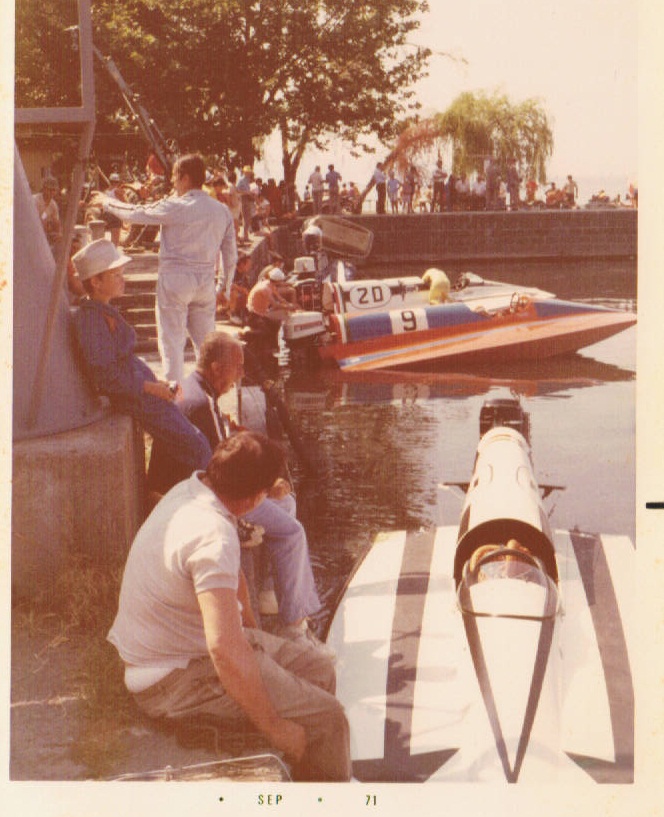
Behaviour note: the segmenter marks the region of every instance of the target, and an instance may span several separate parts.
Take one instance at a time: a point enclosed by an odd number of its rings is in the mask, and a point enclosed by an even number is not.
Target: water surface
[[[635,536],[635,389],[636,327],[572,355],[527,363],[469,369],[452,373],[375,372],[351,375],[328,369],[303,375],[283,369],[284,390],[293,420],[314,454],[317,465],[315,477],[298,473],[299,517],[307,529],[314,567],[324,600],[326,618],[356,558],[378,532],[434,524],[458,524],[462,498],[454,490],[438,487],[445,482],[467,482],[471,475],[479,433],[479,411],[487,398],[518,396],[530,417],[534,468],[538,483],[564,486],[564,490],[554,492],[546,502],[553,527]],[[545,288],[561,297],[635,310],[636,274],[634,262],[598,261],[577,263],[507,263],[472,268],[485,277]],[[360,270],[362,276],[421,274],[422,269]],[[467,268],[458,266],[446,268],[452,273]]]

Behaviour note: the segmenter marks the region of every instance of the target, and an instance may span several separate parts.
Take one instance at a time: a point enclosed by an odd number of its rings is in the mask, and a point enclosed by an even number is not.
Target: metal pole
[[[86,166],[94,131],[94,88],[92,78],[92,44],[90,7],[89,0],[78,0],[80,43],[82,110],[87,116],[83,122],[77,161],[73,171],[69,191],[69,200],[63,226],[63,238],[56,262],[56,269],[52,285],[39,356],[32,389],[27,421],[27,428],[34,428],[37,423],[43,393],[46,369],[50,362],[50,353],[59,306],[65,287],[69,255],[80,195],[85,178]]]

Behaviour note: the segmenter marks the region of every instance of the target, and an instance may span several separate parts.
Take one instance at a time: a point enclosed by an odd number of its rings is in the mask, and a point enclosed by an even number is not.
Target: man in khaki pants
[[[167,493],[151,513],[132,544],[123,576],[118,613],[108,637],[125,662],[125,682],[140,708],[152,717],[178,718],[201,714],[213,715],[236,729],[249,719],[291,763],[294,779],[311,781],[348,781],[351,772],[348,724],[342,707],[334,695],[336,680],[332,659],[320,650],[257,630],[240,564],[240,547],[236,527],[237,517],[246,514],[263,501],[284,467],[284,456],[279,446],[261,434],[241,432],[218,446],[205,472],[199,471]]]

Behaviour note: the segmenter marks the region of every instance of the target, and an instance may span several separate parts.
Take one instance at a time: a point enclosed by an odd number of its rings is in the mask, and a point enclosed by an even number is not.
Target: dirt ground
[[[125,776],[130,779],[205,779],[212,777],[239,780],[287,780],[279,759],[263,756],[270,748],[256,736],[248,740],[240,735],[225,736],[223,746],[209,735],[175,735],[156,727],[134,709],[128,695],[114,713],[112,701],[106,708],[90,701],[90,686],[85,680],[97,668],[91,665],[90,635],[63,635],[57,622],[47,620],[37,623],[22,618],[12,625],[10,752],[10,780],[55,781],[110,780]],[[256,759],[230,763],[229,757],[262,755]],[[107,672],[106,661],[98,667]],[[205,745],[191,746],[197,740]]]

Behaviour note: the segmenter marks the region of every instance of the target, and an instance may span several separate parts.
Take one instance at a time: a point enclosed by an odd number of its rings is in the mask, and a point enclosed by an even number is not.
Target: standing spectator
[[[567,181],[564,187],[565,198],[565,202],[568,207],[576,207],[576,200],[578,196],[578,186],[571,174],[567,176]]]
[[[456,194],[460,209],[464,210],[469,208],[470,190],[470,186],[466,174],[464,173],[457,179],[456,186]]]
[[[510,208],[513,212],[519,209],[520,201],[520,195],[519,190],[521,179],[519,175],[515,160],[511,159],[508,164],[507,175],[507,189],[510,199]]]
[[[255,203],[257,196],[257,192],[254,177],[253,169],[248,165],[243,167],[242,175],[238,181],[236,189],[240,197],[242,220],[243,233],[242,244],[245,245],[249,243],[249,239],[252,220],[255,210]]]
[[[499,175],[498,180],[498,189],[497,206],[499,210],[506,210],[507,190],[507,186],[504,180]]]
[[[395,176],[394,170],[390,170],[388,180],[386,184],[387,188],[387,194],[389,198],[392,214],[398,214],[399,189],[401,188],[402,184]]]
[[[278,219],[282,216],[283,212],[282,192],[277,185],[274,178],[269,178],[263,189],[262,194],[266,198],[270,205],[270,215],[276,219]]]
[[[334,169],[334,165],[330,163],[325,179],[328,187],[330,214],[339,214],[339,183],[343,177]]]
[[[58,205],[55,199],[55,195],[58,189],[57,181],[52,176],[46,176],[43,181],[41,192],[34,195],[33,197],[40,219],[42,225],[46,234],[49,245],[53,245],[61,236],[61,225]]]
[[[119,246],[122,226],[122,221],[115,216],[109,213],[103,213],[103,219],[110,233],[112,244]],[[109,175],[110,188],[106,192],[110,197],[125,201],[124,193],[121,187],[121,179],[119,173],[114,172]]]
[[[205,163],[200,155],[188,155],[179,159],[174,166],[172,177],[175,195],[151,204],[129,205],[102,195],[100,199],[105,210],[130,223],[154,225],[161,225],[156,305],[158,340],[165,380],[182,380],[184,372],[184,350],[187,332],[191,338],[197,355],[204,337],[215,328],[216,297],[215,280],[221,251],[222,267],[219,286],[228,297],[235,271],[237,250],[233,219],[228,207],[202,191],[205,178]]]
[[[498,169],[495,160],[490,155],[485,163],[486,187],[486,209],[491,210],[496,209],[499,189],[499,178]]]
[[[239,235],[242,207],[241,202],[241,198],[236,186],[237,176],[235,170],[231,170],[227,176],[227,184],[224,193],[225,193],[226,203],[232,215],[235,229],[236,239]]]
[[[534,175],[530,174],[526,182],[525,188],[526,194],[526,202],[528,205],[532,205],[535,203],[535,199],[538,187],[537,181],[535,179]]]
[[[433,187],[433,193],[431,209],[432,212],[443,212],[444,208],[444,199],[445,181],[447,177],[447,173],[443,169],[442,159],[439,158],[432,175]]]
[[[411,214],[413,213],[413,196],[414,196],[417,183],[417,173],[413,164],[411,164],[406,172],[402,189],[402,199],[404,212]]]
[[[446,200],[447,210],[451,212],[454,208],[456,196],[456,184],[457,178],[452,171],[449,175],[445,186],[446,192]]]
[[[324,180],[320,170],[320,166],[317,165],[310,176],[308,181],[311,186],[314,215],[320,214],[322,210],[322,206],[324,186]]]
[[[385,214],[386,192],[386,176],[384,170],[383,162],[378,162],[374,171],[372,178],[372,183],[375,185],[377,194],[376,209],[376,214]]]
[[[476,178],[471,187],[471,209],[476,210],[484,210],[486,207],[486,181],[483,174],[479,173]]]
[[[360,196],[361,195],[356,183],[352,180],[349,185],[348,198],[349,208],[351,213],[356,214],[361,211]]]

